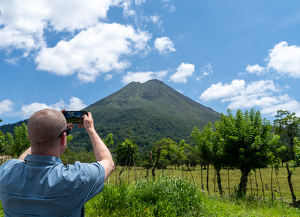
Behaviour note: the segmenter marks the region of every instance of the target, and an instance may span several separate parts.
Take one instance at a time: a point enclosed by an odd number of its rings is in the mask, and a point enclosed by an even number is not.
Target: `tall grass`
[[[126,183],[119,186],[112,184],[105,185],[103,192],[90,201],[86,205],[86,216],[90,217],[103,216],[190,216],[225,216],[240,217],[245,216],[250,217],[287,216],[292,217],[300,216],[300,210],[292,207],[280,201],[268,200],[262,201],[247,199],[237,199],[233,197],[217,197],[205,195],[194,183],[190,182],[185,178],[175,178],[165,177],[160,178],[156,181],[151,181],[141,180],[130,184]]]
[[[105,185],[103,192],[86,204],[86,212],[87,216],[197,216],[203,204],[203,195],[199,189],[193,184],[189,183],[187,179],[166,177],[164,178],[160,178],[156,181],[149,181],[143,180],[129,184],[123,184],[119,186],[111,185]]]
[[[284,202],[291,203],[292,199],[287,179],[287,171],[285,167],[280,167],[278,173],[278,178],[270,167],[267,168],[261,169],[261,179],[260,176],[259,171],[256,171],[256,180],[255,177],[255,172],[252,170],[248,177],[247,192],[247,196],[257,198],[255,199],[264,200],[264,194],[266,199],[271,197],[273,189],[274,200],[283,200]],[[197,166],[195,170],[188,171],[185,167],[184,170],[179,170],[169,166],[164,172],[160,169],[156,169],[156,176],[168,176],[186,178],[191,182],[195,182],[198,187],[201,188],[201,173],[200,166]],[[221,169],[222,188],[226,197],[234,193],[240,181],[241,173],[239,170],[233,170]],[[146,173],[146,169],[137,166],[137,172],[133,169],[124,171],[122,175],[122,182],[126,182],[131,183],[135,181],[135,175],[138,180],[145,179]],[[300,171],[298,167],[293,169],[292,181],[297,200],[300,198]],[[213,167],[210,167],[209,174],[209,183],[210,195],[219,195],[217,184],[214,182],[215,176]],[[110,183],[119,184],[118,174],[121,168],[117,167],[114,173],[110,177]],[[201,172],[203,172],[204,190],[207,190],[206,181],[207,171],[206,169]],[[149,174],[149,180],[153,179],[151,172]],[[273,182],[271,186],[271,176],[272,175]],[[229,173],[229,181],[228,178],[228,171]],[[263,180],[263,183],[260,181]]]

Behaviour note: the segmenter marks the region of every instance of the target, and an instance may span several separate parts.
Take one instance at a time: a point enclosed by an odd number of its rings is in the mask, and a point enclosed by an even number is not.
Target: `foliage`
[[[113,135],[111,132],[104,141],[104,142],[108,148],[112,146],[114,144]]]
[[[206,164],[207,166],[207,171],[209,168],[209,164],[212,164],[216,170],[217,176],[217,180],[220,196],[223,192],[222,189],[220,171],[222,167],[224,167],[226,159],[224,158],[222,138],[220,138],[220,135],[218,131],[214,131],[214,128],[210,121],[209,123],[208,121],[207,127],[206,125],[201,132],[200,132],[198,128],[194,128],[194,129],[191,134],[193,138],[197,145],[198,152],[200,156],[201,165],[202,164]],[[209,177],[207,175],[207,187],[208,185],[208,179]],[[214,124],[216,125],[219,123],[217,122]]]
[[[7,133],[6,135],[5,150],[3,150],[3,145],[1,152],[4,153],[6,152],[13,157],[16,156],[20,156],[24,151],[30,147],[30,142],[28,138],[27,126],[24,122],[21,126],[17,127],[14,128],[14,135],[10,134],[12,133]]]
[[[174,165],[175,163],[178,165],[180,160],[180,156],[177,154],[179,153],[178,144],[174,141],[169,138],[163,138],[155,143],[152,149],[153,152],[155,157],[157,157],[155,154],[158,152],[156,151],[159,147],[161,150],[161,152],[159,162],[160,167],[164,168],[168,165]],[[154,163],[157,160],[153,160]]]
[[[224,153],[224,163],[226,167],[239,169],[242,173],[238,191],[238,195],[245,195],[247,187],[247,180],[249,172],[258,168],[265,168],[270,162],[271,155],[270,154],[270,148],[278,141],[278,137],[271,133],[272,126],[266,119],[262,120],[260,112],[252,109],[244,113],[240,110],[237,111],[235,117],[229,109],[227,115],[221,114],[221,119],[216,126],[216,129],[220,135]]]
[[[156,181],[148,181],[144,180],[138,181],[129,185],[123,184],[119,186],[109,185],[105,185],[103,192],[91,200],[86,206],[87,216],[107,216],[111,215],[122,216],[194,216],[201,211],[202,199],[203,195],[195,185],[182,178],[172,178],[166,177],[164,178],[160,178]]]
[[[129,164],[129,167],[134,165],[134,161],[138,152],[138,148],[134,141],[128,140],[130,139],[125,139],[125,141],[121,143],[118,144],[114,152],[116,153],[116,161],[117,165],[119,165],[124,166],[126,162],[128,166]]]
[[[277,113],[278,114],[274,117],[278,118],[274,120],[275,131],[279,136],[280,134],[281,139],[285,141],[293,150],[294,147],[294,137],[296,137],[299,135],[300,125],[300,118],[295,116],[297,115],[294,113],[290,113],[289,111],[285,110],[278,110]]]
[[[286,148],[285,152],[283,152],[281,148],[280,156],[279,156],[283,162],[287,162],[291,160],[294,160],[295,156],[294,149],[294,138],[299,136],[300,124],[300,118],[296,117],[295,113],[290,113],[289,111],[285,110],[278,110],[277,113],[276,118],[274,121],[275,132],[280,136],[281,140],[281,145],[279,146],[285,146]]]

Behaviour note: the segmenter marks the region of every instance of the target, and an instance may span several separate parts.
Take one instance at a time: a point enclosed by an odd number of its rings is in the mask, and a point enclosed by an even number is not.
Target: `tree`
[[[273,123],[275,128],[275,132],[280,136],[281,140],[289,146],[292,151],[292,155],[289,160],[293,160],[295,156],[294,155],[294,137],[298,137],[299,136],[300,124],[300,118],[295,116],[295,113],[290,113],[289,111],[285,110],[278,110],[277,113],[276,118]]]
[[[111,132],[104,141],[104,142],[108,148],[114,144],[113,135]]]
[[[222,189],[220,171],[224,165],[223,160],[224,162],[223,156],[222,158],[223,153],[222,142],[220,142],[220,137],[218,133],[214,129],[214,127],[211,122],[208,122],[207,126],[205,126],[201,132],[200,132],[198,128],[194,128],[194,129],[191,134],[192,138],[193,138],[197,145],[199,156],[200,154],[200,159],[206,164],[207,168],[207,190],[209,193],[208,182],[209,164],[213,164],[214,168],[216,171],[217,176],[217,180],[220,196],[223,192]]]
[[[129,165],[129,167],[133,165],[134,158],[135,158],[138,151],[138,148],[134,141],[128,140],[130,139],[125,139],[125,141],[121,143],[117,144],[117,146],[114,152],[116,153],[116,163],[119,165],[124,166]]]
[[[290,169],[290,163],[292,166],[296,166],[299,161],[299,142],[297,138],[299,136],[300,124],[300,118],[295,116],[295,113],[290,113],[289,111],[285,110],[278,110],[276,116],[274,117],[278,118],[274,120],[275,132],[280,136],[281,142],[285,145],[278,149],[278,152],[282,154],[277,156],[282,157],[281,160],[286,162],[286,167],[288,175],[287,177],[290,190],[292,196],[293,202],[295,205],[297,203],[295,194],[294,193],[293,186],[291,180],[292,172]],[[287,153],[291,153],[287,156]]]
[[[240,110],[237,111],[235,117],[232,113],[230,109],[228,109],[227,115],[221,114],[221,118],[216,127],[216,129],[220,135],[220,141],[224,150],[223,162],[226,167],[239,169],[241,172],[241,177],[237,192],[238,196],[245,196],[246,194],[248,176],[251,170],[255,170],[257,168],[262,168],[266,167],[270,161],[269,156],[271,146],[278,142],[278,137],[271,133],[272,126],[266,119],[262,120],[260,112],[253,109],[244,113]]]
[[[177,158],[176,152],[178,151],[178,147],[177,143],[169,138],[163,138],[155,143],[153,147],[153,153],[155,153],[158,147],[159,148],[161,149],[160,153],[160,157],[159,162],[160,167],[164,169],[168,165],[177,161],[176,156]]]
[[[16,156],[20,156],[26,149],[30,147],[30,142],[28,138],[27,126],[24,122],[21,126],[17,127],[14,128],[14,135],[13,135],[9,133],[6,134],[6,138],[9,151],[8,150],[9,154],[13,157]]]

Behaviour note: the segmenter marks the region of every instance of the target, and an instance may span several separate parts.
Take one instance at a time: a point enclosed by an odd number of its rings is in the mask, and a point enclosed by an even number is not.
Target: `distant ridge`
[[[132,82],[118,91],[98,101],[84,109],[85,110],[92,112],[96,130],[102,138],[106,138],[109,133],[113,133],[115,144],[123,141],[128,136],[128,132],[131,131],[131,137],[142,150],[149,150],[155,142],[164,138],[170,138],[175,141],[178,142],[184,139],[188,142],[192,142],[190,134],[195,126],[201,129],[206,126],[208,121],[214,122],[219,120],[220,114],[212,109],[202,105],[185,96],[162,82],[155,79],[144,83]],[[72,130],[73,139],[69,145],[70,149],[79,150],[84,149],[93,150],[89,141],[88,136],[83,129]],[[0,129],[4,132],[5,125],[0,127]]]

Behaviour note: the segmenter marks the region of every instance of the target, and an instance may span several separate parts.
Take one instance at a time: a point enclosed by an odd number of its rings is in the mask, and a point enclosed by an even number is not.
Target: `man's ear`
[[[67,136],[65,132],[64,132],[60,138],[60,145],[66,145],[67,141]]]
[[[30,142],[30,137],[28,135],[28,139]]]

